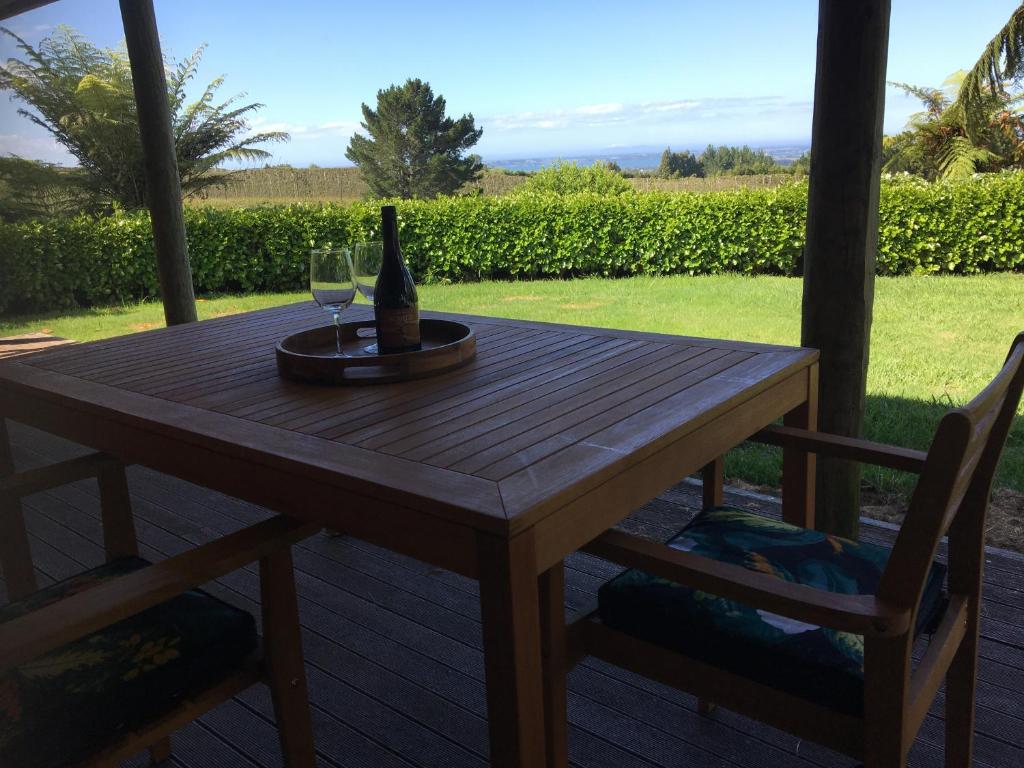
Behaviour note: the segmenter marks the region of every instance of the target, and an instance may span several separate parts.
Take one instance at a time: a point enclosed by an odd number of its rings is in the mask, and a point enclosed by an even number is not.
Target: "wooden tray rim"
[[[278,372],[289,379],[312,383],[333,384],[354,384],[385,383],[422,378],[449,372],[469,363],[476,356],[476,335],[472,326],[456,321],[438,318],[421,318],[421,332],[431,328],[444,327],[452,331],[452,335],[461,334],[453,340],[428,349],[384,355],[361,355],[342,357],[299,351],[288,346],[289,342],[301,336],[324,333],[333,326],[321,326],[291,334],[278,341],[275,347]],[[341,323],[343,338],[352,338],[346,331],[358,338],[358,330],[376,326],[372,319]],[[365,375],[344,376],[347,369],[379,368],[381,372],[379,376]],[[433,358],[450,358],[435,368],[425,367]],[[323,365],[323,373],[319,376],[310,366]],[[295,371],[295,365],[302,366],[303,370]],[[372,342],[372,337],[364,337],[367,343]]]

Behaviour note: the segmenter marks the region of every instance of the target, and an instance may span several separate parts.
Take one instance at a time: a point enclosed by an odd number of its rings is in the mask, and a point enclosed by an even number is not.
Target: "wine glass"
[[[347,357],[342,348],[340,321],[340,313],[352,304],[356,294],[356,280],[349,249],[324,248],[310,250],[310,287],[314,299],[322,308],[331,312],[334,320],[337,356]]]
[[[374,300],[374,290],[378,274],[382,263],[383,245],[381,241],[358,242],[354,248],[353,262],[357,290],[372,304]],[[365,353],[374,355],[379,351],[375,342],[363,348]]]
[[[383,250],[383,245],[381,241],[358,242],[354,247],[353,262],[356,278],[357,290],[372,304],[374,297],[374,288],[381,265]]]

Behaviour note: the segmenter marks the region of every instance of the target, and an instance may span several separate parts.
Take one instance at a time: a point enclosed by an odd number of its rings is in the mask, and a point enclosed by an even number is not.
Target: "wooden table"
[[[542,675],[542,654],[561,652],[541,645],[541,623],[562,623],[562,559],[650,499],[781,416],[792,426],[814,427],[818,354],[814,350],[453,315],[475,327],[479,355],[469,366],[441,377],[398,384],[357,387],[319,387],[286,382],[275,372],[274,343],[287,334],[327,323],[323,312],[309,302],[0,360],[0,414],[117,456],[296,517],[308,519],[479,580],[493,765],[533,767],[564,760],[564,689]],[[785,457],[786,518],[801,524],[811,520],[811,458],[798,454]],[[364,319],[369,310],[355,307],[348,319]],[[545,758],[545,726],[553,753]],[[7,527],[8,550],[18,532]]]

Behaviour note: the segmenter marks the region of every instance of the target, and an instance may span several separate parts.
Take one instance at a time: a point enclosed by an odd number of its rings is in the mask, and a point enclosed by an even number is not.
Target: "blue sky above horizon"
[[[441,4],[395,0],[384,6],[360,3],[180,0],[155,0],[164,53],[178,60],[207,43],[198,79],[203,83],[226,74],[222,97],[245,91],[249,100],[264,103],[253,129],[289,131],[291,142],[269,146],[277,163],[345,165],[344,150],[361,117],[360,104],[375,104],[376,90],[418,76],[446,97],[450,116],[472,112],[485,134],[475,149],[486,160],[597,153],[635,148],[700,148],[710,143],[767,146],[806,144],[810,137],[818,2],[809,0],[768,3],[746,0],[670,2],[521,2],[506,4],[454,1]],[[1018,4],[1018,0],[979,0],[966,9],[962,0],[893,0],[887,79],[937,87],[955,70],[969,68]],[[4,22],[34,45],[58,24],[68,24],[102,47],[117,47],[123,38],[116,1],[62,0]],[[71,160],[44,132],[16,113],[19,104],[0,96],[0,152],[65,163]],[[885,132],[898,132],[920,104],[891,87],[887,93]],[[9,37],[0,41],[0,58],[17,54]]]

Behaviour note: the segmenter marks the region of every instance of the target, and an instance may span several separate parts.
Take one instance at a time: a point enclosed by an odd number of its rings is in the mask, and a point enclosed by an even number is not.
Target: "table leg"
[[[721,506],[723,502],[724,464],[724,456],[719,456],[701,469],[702,483],[702,509],[708,509]]]
[[[119,461],[112,460],[100,468],[97,478],[100,494],[100,503],[105,553],[108,562],[122,557],[138,555],[138,548],[130,497],[124,465]]]
[[[540,576],[539,582],[542,637],[543,678],[545,705],[545,726],[547,761],[547,768],[566,768],[568,763],[566,675],[568,671],[566,661],[565,582],[563,562],[559,562]]]
[[[302,642],[291,548],[286,547],[260,560],[259,567],[266,671],[283,752],[284,764],[288,768],[313,768],[317,763],[313,736],[306,675],[303,660]]]
[[[36,591],[37,584],[31,558],[31,552],[20,499],[16,497],[6,497],[0,492],[0,567],[7,583],[8,599],[13,601],[23,598]],[[13,458],[5,419],[0,415],[0,478],[13,474],[14,470]]]
[[[783,448],[782,514],[785,521],[797,526],[813,529],[815,524],[815,503],[816,455],[791,448]],[[816,430],[818,410],[818,364],[808,368],[808,393],[806,402],[784,415],[784,425],[809,430]]]
[[[489,725],[491,765],[497,768],[536,768],[545,764],[544,699],[541,652],[540,609],[532,532],[511,539],[480,534],[477,540],[478,563]]]

